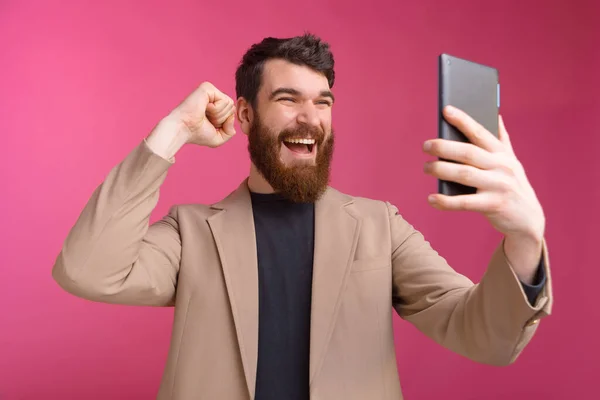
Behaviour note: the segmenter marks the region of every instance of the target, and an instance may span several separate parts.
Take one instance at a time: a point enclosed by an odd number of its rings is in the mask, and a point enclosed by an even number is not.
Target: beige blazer
[[[154,154],[143,141],[115,168],[95,191],[67,238],[53,268],[53,278],[69,293],[92,301],[147,306],[176,306],[169,354],[158,395],[158,399],[254,399],[258,337],[258,304],[257,259],[252,210],[247,181],[217,205],[175,205],[163,219],[149,226],[149,218],[159,198],[159,190],[172,163]],[[315,238],[310,357],[310,391],[312,400],[402,399],[397,369],[392,324],[392,309],[442,346],[478,362],[505,366],[514,361],[536,331],[539,319],[550,314],[552,298],[548,256],[545,244],[543,253],[548,281],[534,308],[530,305],[500,246],[495,250],[482,281],[476,285],[453,269],[389,203],[349,196],[330,188],[315,207]]]

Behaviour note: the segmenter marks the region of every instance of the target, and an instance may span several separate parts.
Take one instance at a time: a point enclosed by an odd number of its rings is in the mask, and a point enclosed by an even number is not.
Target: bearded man
[[[309,34],[285,39],[267,38],[249,48],[236,71],[236,102],[206,81],[173,110],[108,175],[104,182],[96,189],[69,234],[53,268],[53,277],[66,291],[91,301],[146,306],[175,306],[175,315],[169,354],[158,395],[158,399],[322,399],[402,399],[395,356],[392,311],[443,346],[477,362],[499,365],[512,364],[537,330],[539,320],[550,314],[552,299],[547,251],[544,239],[545,215],[514,153],[502,121],[498,139],[458,109],[445,109],[445,118],[471,139],[469,144],[434,139],[424,143],[424,151],[445,161],[428,162],[424,170],[435,177],[479,188],[476,194],[462,196],[433,195],[431,202],[437,209],[479,211],[505,236],[491,257],[484,277],[477,285],[451,267],[391,203],[346,195],[329,186],[330,163],[335,149],[332,123],[334,60],[328,44]],[[192,204],[175,206],[159,222],[148,223],[163,183],[179,149],[186,144],[217,148],[234,137],[236,118],[247,137],[251,164],[249,175],[228,197],[213,205]]]

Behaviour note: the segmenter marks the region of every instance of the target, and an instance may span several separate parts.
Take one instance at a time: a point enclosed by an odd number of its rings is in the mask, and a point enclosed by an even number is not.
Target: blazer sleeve
[[[158,201],[160,187],[173,160],[165,160],[151,151],[144,140],[120,163],[112,169],[104,181],[94,192],[67,236],[53,267],[52,276],[63,289],[76,296],[94,301],[132,305],[173,306],[181,253],[181,241],[178,228],[177,207],[172,207],[167,216],[149,226],[150,216]]]
[[[503,241],[495,251],[482,280],[477,284],[452,269],[424,238],[422,234],[416,230],[400,216],[396,207],[387,202],[390,221],[392,248],[393,290],[393,305],[400,317],[415,325],[419,330],[439,344],[450,350],[477,362],[495,365],[507,365],[514,362],[537,330],[539,320],[550,315],[553,300],[547,247],[544,242],[542,258],[547,282],[534,303],[530,304],[518,278],[509,264],[503,250]]]

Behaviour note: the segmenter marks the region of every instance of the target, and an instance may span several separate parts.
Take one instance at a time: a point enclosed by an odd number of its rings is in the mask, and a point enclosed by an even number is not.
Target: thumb
[[[514,154],[514,152],[510,138],[505,126],[504,123],[503,119],[501,115],[499,115],[499,140],[508,148],[510,152]]]

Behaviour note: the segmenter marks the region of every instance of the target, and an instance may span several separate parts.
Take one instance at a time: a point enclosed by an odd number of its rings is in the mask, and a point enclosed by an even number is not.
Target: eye
[[[295,102],[295,99],[290,97],[283,97],[281,98],[280,98],[276,101],[286,101]]]
[[[333,104],[329,101],[325,100],[321,100],[316,102],[318,103],[316,104],[325,105],[329,107],[333,106],[331,105]]]

